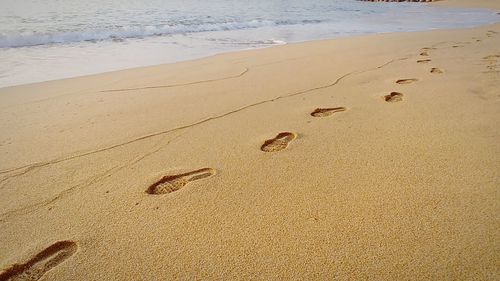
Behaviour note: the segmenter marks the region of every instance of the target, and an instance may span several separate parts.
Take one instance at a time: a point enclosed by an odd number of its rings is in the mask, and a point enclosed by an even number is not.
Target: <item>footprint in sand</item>
[[[31,280],[39,280],[44,274],[70,257],[76,252],[78,247],[76,243],[72,241],[58,241],[37,254],[24,264],[17,264],[13,265],[0,274],[0,280]]]
[[[283,132],[278,134],[275,138],[267,140],[264,143],[261,147],[261,150],[265,152],[275,152],[280,151],[288,147],[288,144],[295,139],[297,135],[295,133],[287,132]]]
[[[412,78],[408,79],[401,79],[396,81],[397,84],[409,84],[417,81],[419,80],[415,78]]]
[[[422,52],[421,51],[420,56],[429,56],[428,52],[426,51]]]
[[[432,68],[430,71],[431,73],[440,74],[444,72],[444,71],[438,68]]]
[[[397,102],[402,101],[403,94],[398,92],[392,92],[388,95],[384,96],[384,100],[387,102]]]
[[[494,72],[497,72],[497,70],[500,66],[498,63],[498,62],[500,58],[500,54],[492,54],[494,55],[490,55],[483,57],[483,60],[486,65],[486,68],[489,70],[484,73]]]
[[[500,59],[500,54],[493,54],[495,55],[490,55],[483,57],[483,61],[484,60],[488,62],[495,62]]]
[[[335,113],[344,111],[347,109],[344,107],[337,107],[335,108],[318,108],[313,111],[310,115],[314,117],[325,117],[330,116]]]
[[[146,192],[153,195],[159,195],[174,192],[182,188],[190,182],[210,177],[216,174],[215,170],[211,168],[203,168],[201,169],[185,173],[175,175],[171,175],[165,176],[150,186],[149,187]]]
[[[499,33],[497,32],[492,30],[488,30],[486,34],[487,37],[492,37],[493,35]]]
[[[427,63],[432,61],[429,59],[424,59],[422,60],[417,60],[417,63]]]
[[[425,51],[431,50],[435,50],[438,48],[432,47],[425,47],[421,49]]]

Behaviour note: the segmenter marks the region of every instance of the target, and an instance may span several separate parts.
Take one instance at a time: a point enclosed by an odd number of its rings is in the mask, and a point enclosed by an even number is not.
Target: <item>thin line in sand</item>
[[[2,183],[9,179],[21,176],[35,169],[85,156],[109,150],[153,137],[184,129],[196,126],[210,121],[219,119],[244,110],[267,103],[283,99],[305,94],[335,86],[344,79],[350,76],[380,69],[395,62],[409,59],[409,57],[404,57],[402,58],[393,59],[378,66],[363,70],[356,70],[345,74],[341,76],[334,81],[325,85],[319,86],[296,92],[279,96],[266,100],[243,106],[238,108],[216,116],[208,117],[190,124],[184,125],[169,129],[149,134],[121,143],[83,153],[74,155],[45,162],[40,162],[29,164],[14,168],[7,169],[0,171],[0,174],[4,174],[24,169],[25,170],[16,174],[3,178],[0,183]]]
[[[98,91],[101,92],[113,92],[132,91],[148,89],[167,88],[193,85],[207,83],[220,81],[232,79],[239,78],[246,74],[249,70],[249,68],[245,67],[244,71],[236,75],[219,78],[210,79],[191,82],[176,84],[164,85],[154,86],[150,86],[133,88],[115,89]]]
[[[118,165],[106,170],[106,171],[88,179],[81,183],[72,186],[67,189],[63,190],[51,198],[20,208],[8,211],[4,213],[0,214],[0,222],[4,222],[6,218],[7,219],[13,215],[20,214],[27,214],[34,210],[38,207],[43,207],[48,205],[52,203],[69,195],[78,188],[87,187],[121,170],[126,167],[137,163],[151,155],[159,151],[163,148],[167,146],[172,142],[182,136],[185,133],[182,133],[167,141],[169,142],[161,146],[161,140],[156,144],[154,149],[122,165]]]

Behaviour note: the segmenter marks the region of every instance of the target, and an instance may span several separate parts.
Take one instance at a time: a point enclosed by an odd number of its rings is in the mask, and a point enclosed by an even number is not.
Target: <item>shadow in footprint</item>
[[[287,132],[283,132],[278,134],[275,138],[267,140],[264,143],[261,147],[261,150],[265,152],[275,152],[280,151],[288,147],[288,144],[296,138],[296,134],[295,133]]]
[[[415,78],[412,78],[408,79],[401,79],[396,81],[397,84],[409,84],[417,81],[419,80]]]
[[[150,186],[146,191],[146,193],[154,195],[159,195],[174,192],[182,188],[190,182],[195,181],[201,179],[210,177],[216,174],[215,170],[211,168],[203,168],[201,169],[185,173],[175,175],[171,175],[165,176]]]
[[[388,95],[384,96],[384,100],[387,102],[397,102],[402,101],[403,94],[398,92],[392,92]]]
[[[30,260],[23,264],[17,264],[13,265],[0,274],[0,280],[39,280],[44,274],[70,257],[76,252],[78,247],[76,243],[72,241],[58,241],[45,249],[30,259]]]
[[[335,108],[318,108],[313,111],[310,115],[314,117],[325,117],[330,116],[335,113],[344,111],[347,109],[344,107],[337,107]]]
[[[433,68],[429,71],[432,73],[439,74],[443,73],[443,70],[442,70],[438,68]]]
[[[417,63],[427,63],[432,61],[429,59],[424,59],[422,60],[417,60]]]
[[[428,52],[426,51],[422,52],[421,51],[420,56],[429,56]]]

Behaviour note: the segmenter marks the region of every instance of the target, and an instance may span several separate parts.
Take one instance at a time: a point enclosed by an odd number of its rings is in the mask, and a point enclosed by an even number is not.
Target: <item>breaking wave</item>
[[[0,34],[0,48],[20,47],[53,44],[101,41],[106,40],[121,40],[135,38],[144,38],[154,36],[165,36],[179,34],[214,31],[222,31],[247,29],[271,26],[303,24],[311,24],[320,23],[320,21],[313,21],[309,20],[301,21],[281,21],[259,20],[253,20],[246,22],[233,22],[209,23],[185,25],[181,24],[173,25],[141,26],[129,26],[110,29],[103,29],[46,33],[38,33],[28,32],[17,34]]]

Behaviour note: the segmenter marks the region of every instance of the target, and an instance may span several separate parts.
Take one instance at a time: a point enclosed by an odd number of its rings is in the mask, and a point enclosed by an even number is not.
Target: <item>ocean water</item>
[[[480,9],[456,9],[436,7],[420,3],[374,3],[348,0],[109,0],[0,0],[0,87],[64,78],[134,67],[181,61],[229,51],[257,48],[302,41],[375,33],[428,30],[440,28],[453,28],[470,27],[497,22],[499,18],[495,11]]]

